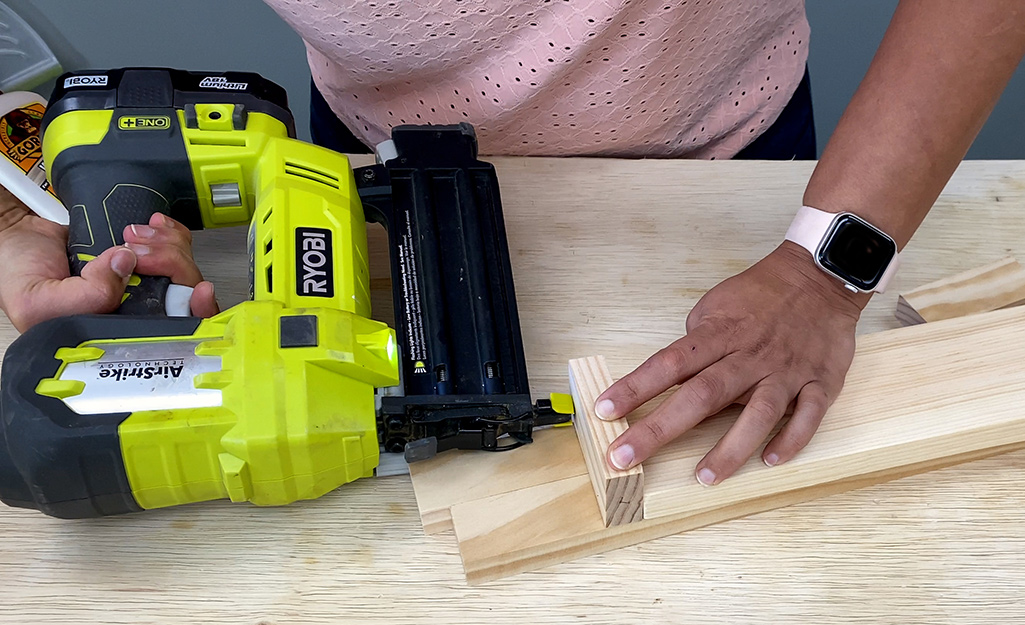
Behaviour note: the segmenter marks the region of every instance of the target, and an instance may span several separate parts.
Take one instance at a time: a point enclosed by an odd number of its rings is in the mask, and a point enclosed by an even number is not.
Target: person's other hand
[[[687,317],[687,335],[657,353],[601,394],[595,409],[601,419],[620,418],[676,384],[682,385],[647,417],[633,425],[610,445],[607,459],[613,467],[628,468],[644,461],[665,445],[732,403],[746,404],[737,420],[697,465],[696,477],[703,485],[714,485],[729,477],[755,453],[792,405],[793,415],[762,451],[762,460],[770,467],[790,460],[810,441],[824,414],[840,392],[854,353],[856,324],[869,295],[847,292],[841,283],[817,269],[807,251],[786,242],[748,270],[717,285],[702,297]]]
[[[42,321],[64,315],[113,312],[120,304],[124,290],[132,273],[168,276],[174,283],[195,287],[191,300],[192,313],[198,316],[210,316],[218,312],[212,284],[202,281],[202,276],[192,257],[190,232],[183,226],[161,214],[154,215],[148,226],[127,227],[123,235],[127,245],[109,249],[86,265],[81,276],[71,277],[66,253],[67,228],[37,216],[0,186],[0,256],[5,262],[0,271],[0,306],[18,330],[22,332]]]

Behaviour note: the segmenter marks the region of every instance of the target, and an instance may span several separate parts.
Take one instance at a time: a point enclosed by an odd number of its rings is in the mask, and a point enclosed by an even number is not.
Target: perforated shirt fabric
[[[729,0],[265,0],[305,41],[313,80],[336,115],[365,143],[372,146],[388,138],[392,126],[405,124],[470,122],[475,126],[482,154],[515,155],[730,158],[771,125],[799,85],[807,58],[809,31],[802,0],[743,1]]]

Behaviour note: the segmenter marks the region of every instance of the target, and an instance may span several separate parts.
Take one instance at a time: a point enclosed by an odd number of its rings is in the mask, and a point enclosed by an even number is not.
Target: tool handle
[[[73,177],[62,181],[62,189],[57,190],[69,211],[68,253],[72,275],[79,275],[87,262],[111,247],[125,244],[122,235],[125,227],[132,224],[147,224],[154,213],[169,214],[168,193],[162,191],[154,180],[141,169],[135,172],[119,171],[121,179],[133,182],[111,184],[103,169],[80,166]],[[133,275],[126,290],[126,296],[117,312],[130,315],[165,315],[165,297],[171,279],[163,277]]]

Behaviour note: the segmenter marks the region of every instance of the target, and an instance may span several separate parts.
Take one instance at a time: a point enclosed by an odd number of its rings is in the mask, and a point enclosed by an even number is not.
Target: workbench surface
[[[976,623],[1025,622],[1025,452],[1018,452],[689,532],[474,588],[466,586],[452,535],[423,536],[409,479],[405,476],[358,481],[313,502],[271,509],[215,502],[101,520],[60,521],[32,512],[0,507],[0,624],[159,623],[163,624],[438,623],[790,623]],[[707,162],[497,158],[531,383],[537,396],[566,389],[567,359],[605,353],[615,373],[638,363],[616,361],[617,346],[631,345],[627,353],[650,353],[682,334],[686,312],[705,290],[760,258],[777,244],[800,200],[812,163]],[[858,329],[862,333],[898,326],[893,313],[898,292],[1012,254],[1025,261],[1025,162],[972,162],[963,164],[908,249],[893,289],[873,300]],[[240,300],[246,290],[244,230],[196,233],[197,257],[225,307]],[[377,313],[386,317],[390,302],[379,232],[372,234]],[[16,334],[5,319],[0,329],[4,348]]]

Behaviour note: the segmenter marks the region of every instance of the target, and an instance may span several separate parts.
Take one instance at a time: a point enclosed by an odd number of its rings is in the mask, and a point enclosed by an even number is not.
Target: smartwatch
[[[810,252],[816,265],[825,272],[842,281],[847,289],[853,292],[883,292],[899,266],[899,254],[894,239],[862,218],[851,213],[831,213],[807,206],[802,206],[787,231],[786,240],[796,243]]]

